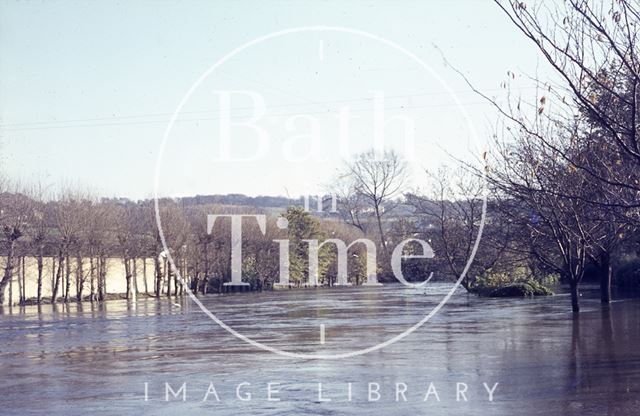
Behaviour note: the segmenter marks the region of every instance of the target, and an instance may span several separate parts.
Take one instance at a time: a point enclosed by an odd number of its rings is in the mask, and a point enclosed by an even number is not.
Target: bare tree
[[[191,259],[193,275],[193,283],[192,290],[197,294],[200,289],[204,295],[207,283],[210,276],[211,270],[211,256],[210,249],[214,241],[214,236],[207,232],[207,215],[214,212],[209,205],[198,207],[192,207],[185,212],[189,227],[191,239],[190,243],[191,251]]]
[[[119,204],[112,204],[110,207],[115,219],[114,228],[116,238],[123,263],[125,272],[126,288],[126,299],[132,299],[132,293],[133,263],[135,259],[134,251],[136,250],[138,241],[136,241],[136,228],[138,227],[136,211],[136,205],[130,201]]]
[[[614,204],[638,207],[637,197],[640,190],[640,149],[638,141],[640,129],[639,105],[640,97],[640,53],[639,34],[640,6],[635,0],[622,0],[595,2],[580,0],[568,0],[551,5],[538,1],[495,0],[497,5],[524,36],[534,43],[546,60],[562,79],[562,84],[552,87],[548,83],[548,92],[579,112],[581,116],[576,137],[585,137],[596,131],[607,146],[616,150],[620,164],[611,164],[610,152],[600,156],[602,162],[611,167],[607,170],[594,169],[591,163],[599,154],[594,154],[588,159],[556,149],[567,162],[584,173],[593,180],[603,181],[608,189],[619,193]],[[567,110],[565,124],[571,125],[575,112]],[[516,117],[509,117],[532,132],[529,125]],[[549,146],[553,145],[546,137],[540,136],[536,138]],[[622,168],[626,163],[636,167],[632,169]],[[636,215],[635,210],[627,212]]]
[[[36,254],[37,270],[37,290],[36,301],[39,305],[42,300],[43,268],[44,270],[44,252],[49,229],[49,225],[48,210],[47,210],[44,202],[35,200],[34,203],[34,209],[32,223],[30,228],[31,240],[31,245]]]
[[[558,270],[571,284],[575,310],[577,310],[577,286],[583,275],[586,261],[590,259],[600,269],[601,301],[610,302],[611,270],[611,255],[624,235],[637,228],[640,220],[640,149],[638,141],[640,126],[639,108],[640,96],[640,53],[639,36],[640,5],[634,0],[597,1],[573,0],[551,3],[541,1],[493,0],[518,31],[536,46],[545,60],[560,78],[560,82],[532,78],[538,88],[532,103],[511,95],[508,82],[503,83],[508,95],[505,105],[479,91],[468,81],[472,89],[492,103],[505,121],[503,136],[517,136],[515,147],[496,145],[499,176],[504,183],[498,186],[532,210],[532,217],[542,225],[531,227],[531,252],[540,262]]]
[[[51,205],[52,215],[57,233],[58,255],[58,269],[56,275],[52,296],[52,303],[56,302],[61,283],[64,283],[63,290],[64,288],[63,297],[66,303],[69,299],[69,295],[71,283],[71,265],[70,263],[71,251],[78,248],[80,243],[78,240],[82,226],[82,201],[80,196],[66,190],[59,199],[55,203]]]
[[[104,297],[104,293],[102,293],[102,287],[100,270],[104,257],[105,247],[108,243],[109,236],[108,233],[109,211],[107,206],[95,200],[88,200],[86,203],[86,218],[85,225],[82,230],[83,236],[83,240],[86,245],[86,254],[89,258],[89,280],[90,300],[94,301]]]
[[[0,281],[0,306],[4,301],[4,291],[8,284],[12,281],[15,265],[15,256],[16,244],[19,239],[25,235],[26,229],[33,212],[33,201],[23,194],[16,192],[8,192],[8,188],[7,184],[3,182],[0,189],[0,226],[2,229],[3,242],[5,250],[6,261],[2,278]]]
[[[526,224],[531,242],[532,253],[540,262],[561,275],[570,284],[573,312],[579,312],[579,303],[578,286],[584,275],[590,242],[597,231],[597,226],[592,220],[589,204],[584,204],[585,194],[578,198],[574,198],[578,190],[588,189],[589,179],[583,171],[577,169],[567,162],[563,155],[571,151],[572,142],[562,135],[567,131],[555,129],[555,124],[537,123],[538,133],[534,135],[522,130],[513,133],[510,139],[496,143],[495,160],[489,175],[489,180],[494,187],[515,200],[530,212],[530,217]],[[549,146],[536,138],[542,135],[555,140],[554,146]]]
[[[163,253],[164,249],[156,222],[155,209],[151,203],[147,209],[151,216],[147,216],[148,223],[144,228],[153,235],[153,247],[155,261],[156,275],[156,296],[160,296],[164,274],[162,271],[160,255],[166,260],[166,295],[171,297],[171,283],[173,283],[174,295],[178,295],[179,287],[178,275],[175,268],[179,266],[184,251],[183,248],[187,241],[188,233],[188,224],[183,211],[174,200],[167,199],[158,200],[159,208],[159,214],[166,246],[171,251],[168,253]],[[170,254],[175,263],[173,266],[168,260],[168,254]]]
[[[383,223],[383,216],[389,212],[393,198],[400,194],[407,178],[407,171],[406,162],[393,150],[384,151],[382,153],[370,150],[356,156],[353,161],[347,164],[346,176],[351,183],[352,195],[359,195],[365,200],[374,217],[385,259],[389,258]]]
[[[485,187],[482,179],[463,167],[453,170],[442,166],[437,172],[427,172],[429,179],[427,183],[429,191],[426,196],[406,194],[407,201],[414,209],[415,215],[420,220],[415,232],[431,242],[437,254],[436,258],[445,265],[440,270],[457,280],[462,274],[473,252],[475,244],[481,230]],[[495,197],[490,200],[490,218],[486,219],[481,241],[474,259],[461,284],[467,291],[473,291],[475,279],[478,275],[496,267],[500,262],[512,265],[519,257],[514,258],[514,227],[512,221],[502,211],[503,203]]]

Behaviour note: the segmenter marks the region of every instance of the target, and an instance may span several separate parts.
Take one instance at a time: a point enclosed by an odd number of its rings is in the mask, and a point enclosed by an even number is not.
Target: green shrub
[[[493,297],[518,297],[541,296],[554,295],[553,291],[534,280],[528,280],[530,281],[514,283],[496,288],[487,293],[486,296]]]
[[[509,273],[505,272],[493,272],[489,270],[484,273],[476,279],[472,290],[482,296],[497,297],[517,297],[553,295],[553,291],[537,280],[533,278],[528,268],[524,267],[518,267]],[[543,278],[544,283],[549,284],[556,284],[558,280],[557,275],[550,275]]]

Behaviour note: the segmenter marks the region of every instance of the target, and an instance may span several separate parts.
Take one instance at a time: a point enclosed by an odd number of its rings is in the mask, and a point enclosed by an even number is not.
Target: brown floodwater
[[[457,291],[445,306],[423,326],[397,342],[382,349],[349,358],[325,360],[286,357],[256,348],[230,334],[204,314],[191,300],[139,299],[135,305],[122,301],[4,309],[0,318],[0,415],[60,414],[245,415],[488,415],[640,415],[640,298],[622,295],[609,306],[601,307],[594,287],[582,290],[582,311],[577,319],[571,312],[568,295],[531,299],[485,299]],[[214,314],[243,335],[268,346],[293,353],[335,355],[371,347],[396,336],[421,319],[442,299],[451,286],[446,284],[433,284],[422,290],[399,285],[285,291],[204,296],[199,298]]]

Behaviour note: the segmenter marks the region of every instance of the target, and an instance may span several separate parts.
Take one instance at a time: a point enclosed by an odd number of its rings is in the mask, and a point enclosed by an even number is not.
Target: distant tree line
[[[24,274],[18,276],[15,271],[25,257],[35,257],[37,262],[37,276],[28,276],[37,280],[36,303],[44,302],[42,285],[50,280],[43,274],[45,258],[53,259],[53,275],[50,302],[67,302],[71,300],[104,300],[107,296],[106,267],[108,258],[120,258],[123,264],[127,299],[132,298],[133,292],[143,292],[157,297],[181,295],[184,290],[179,274],[195,293],[220,292],[231,276],[231,230],[229,221],[218,221],[212,230],[207,231],[207,216],[212,214],[267,215],[266,233],[262,233],[255,222],[247,221],[243,224],[243,276],[253,289],[270,288],[279,276],[279,246],[272,240],[285,238],[290,240],[291,281],[294,286],[304,283],[308,269],[308,257],[305,239],[337,238],[347,242],[359,238],[362,233],[336,220],[324,220],[312,215],[299,206],[291,206],[277,214],[254,207],[210,204],[194,204],[192,200],[162,199],[158,204],[163,233],[169,252],[165,251],[157,225],[154,200],[133,201],[126,199],[98,199],[69,191],[54,198],[45,195],[36,188],[20,186],[3,179],[0,183],[0,226],[2,230],[2,255],[5,259],[0,282],[0,300],[4,300],[7,285],[15,278],[25,279]],[[330,285],[335,282],[336,264],[336,250],[326,246],[319,253],[320,283]],[[353,247],[348,261],[353,281],[357,284],[364,280],[366,254],[361,247]],[[149,262],[142,259],[152,260],[151,270],[144,270],[144,275],[151,277],[149,284],[144,280],[144,288],[137,287],[140,265],[146,268]],[[280,215],[289,221],[288,230],[279,230],[274,223]],[[174,267],[168,267],[167,260],[173,258]],[[25,294],[20,293],[20,302],[26,302]],[[26,287],[25,282],[18,281],[21,287]]]

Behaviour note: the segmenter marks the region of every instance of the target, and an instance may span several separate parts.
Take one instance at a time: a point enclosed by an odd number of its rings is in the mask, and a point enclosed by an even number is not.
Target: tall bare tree
[[[4,301],[4,291],[8,284],[12,281],[16,264],[16,244],[18,240],[24,236],[31,217],[33,213],[33,203],[31,199],[13,189],[10,193],[10,188],[4,180],[0,178],[0,214],[0,223],[6,260],[2,279],[0,279],[0,306]]]
[[[37,288],[36,301],[39,305],[42,300],[42,292],[45,248],[47,239],[49,232],[50,219],[48,215],[49,211],[43,201],[35,200],[32,222],[29,228],[31,236],[31,242],[32,250],[35,252],[37,265]]]
[[[408,175],[406,162],[394,150],[387,150],[383,152],[378,152],[372,149],[356,156],[346,167],[346,171],[342,178],[348,180],[352,190],[351,194],[356,198],[361,197],[366,203],[373,215],[379,236],[379,240],[386,260],[389,256],[383,223],[383,217],[389,212],[392,207],[393,198],[400,195]],[[355,221],[360,222],[356,217]]]
[[[64,290],[63,295],[65,302],[69,300],[71,281],[71,267],[70,260],[72,250],[78,249],[80,242],[78,240],[82,226],[82,200],[81,195],[65,190],[56,203],[51,205],[52,215],[57,233],[58,257],[58,266],[52,296],[52,302],[56,303],[58,291],[63,283]]]

